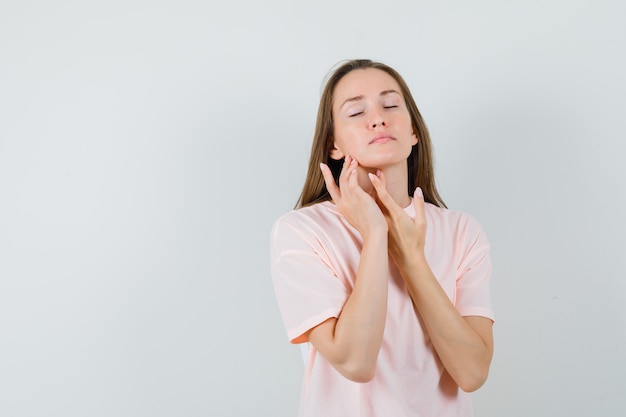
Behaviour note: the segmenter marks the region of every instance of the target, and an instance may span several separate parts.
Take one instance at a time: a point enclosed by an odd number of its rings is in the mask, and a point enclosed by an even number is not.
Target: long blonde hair
[[[308,172],[303,189],[297,202],[296,208],[306,207],[315,203],[330,200],[330,195],[327,190],[319,166],[323,162],[329,166],[337,183],[342,167],[343,161],[332,160],[329,155],[333,147],[333,137],[334,125],[332,115],[333,95],[337,84],[345,75],[354,70],[372,68],[384,71],[390,75],[398,84],[407,106],[411,119],[413,129],[418,138],[418,143],[414,145],[407,160],[408,170],[408,194],[411,195],[417,186],[421,187],[425,201],[440,207],[447,207],[438,192],[435,184],[431,140],[426,126],[406,83],[397,71],[384,64],[364,59],[346,61],[332,73],[327,81],[320,100],[314,137],[309,160]]]

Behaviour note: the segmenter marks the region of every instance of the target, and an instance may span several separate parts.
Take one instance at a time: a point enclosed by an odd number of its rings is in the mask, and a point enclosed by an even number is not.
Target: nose
[[[386,123],[383,116],[384,116],[381,112],[377,110],[373,110],[370,114],[370,127],[373,129],[378,127],[379,128],[387,125],[386,124]]]
[[[371,126],[371,128],[375,128],[379,127],[386,126],[386,122],[381,118],[376,118],[372,121]]]

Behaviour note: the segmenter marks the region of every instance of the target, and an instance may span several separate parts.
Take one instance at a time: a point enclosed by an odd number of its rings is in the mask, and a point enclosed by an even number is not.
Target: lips
[[[373,144],[384,143],[394,140],[396,140],[395,139],[387,134],[379,134],[370,140],[369,144]]]

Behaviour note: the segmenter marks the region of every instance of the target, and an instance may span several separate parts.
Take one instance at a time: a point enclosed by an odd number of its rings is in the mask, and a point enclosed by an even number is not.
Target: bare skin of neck
[[[411,199],[407,192],[408,184],[408,175],[406,165],[401,166],[397,166],[386,167],[380,170],[383,172],[385,179],[385,185],[387,190],[394,200],[400,207],[404,208],[410,205]],[[364,191],[370,194],[373,194],[373,186],[368,176],[368,173],[376,174],[378,170],[362,167],[358,167],[358,178],[359,184]]]

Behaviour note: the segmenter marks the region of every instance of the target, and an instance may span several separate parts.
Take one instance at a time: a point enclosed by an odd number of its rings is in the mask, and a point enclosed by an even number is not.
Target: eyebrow
[[[345,105],[350,102],[358,101],[364,98],[363,94],[358,96],[352,97],[347,99],[341,104],[340,108],[341,108]],[[385,96],[394,93],[401,95],[397,90],[391,89],[389,90],[385,90],[380,93],[379,96]]]

